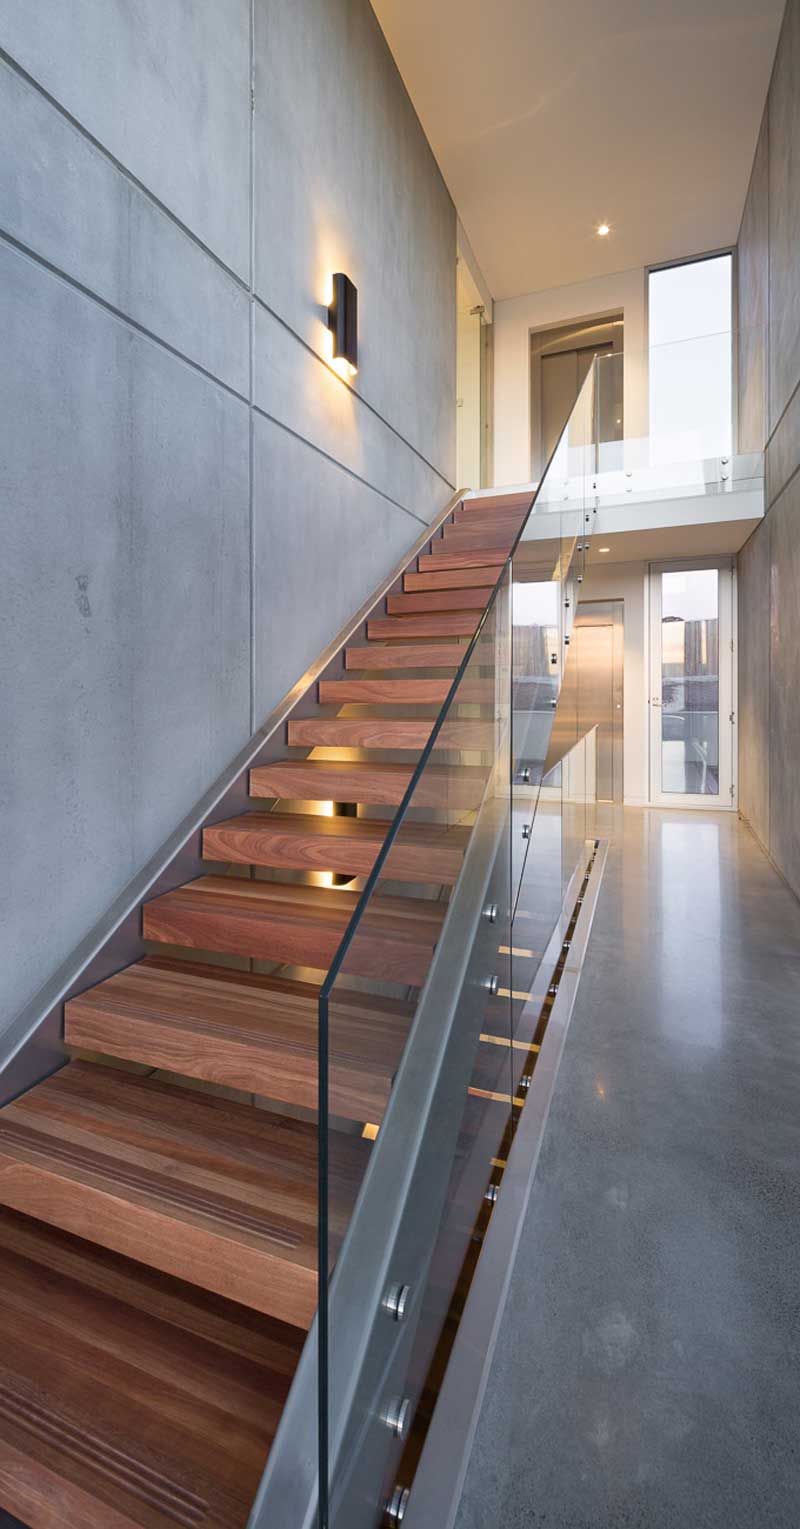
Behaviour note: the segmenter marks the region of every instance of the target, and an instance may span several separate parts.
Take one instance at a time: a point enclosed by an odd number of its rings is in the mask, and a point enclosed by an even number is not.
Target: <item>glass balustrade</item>
[[[728,437],[719,419],[692,442],[678,426],[653,435],[649,414],[621,402],[640,368],[668,383],[674,359],[662,357],[653,373],[653,353],[599,357],[591,367],[511,553],[501,567],[472,637],[452,639],[428,671],[415,664],[406,677],[431,681],[425,701],[412,708],[425,742],[418,755],[402,754],[407,783],[398,809],[362,806],[361,813],[386,819],[385,841],[369,877],[349,883],[358,901],[319,996],[319,1309],[275,1444],[250,1529],[373,1529],[400,1516],[426,1436],[519,1119],[530,1089],[549,1012],[554,971],[561,959],[565,914],[586,872],[595,841],[596,752],[592,702],[581,693],[570,657],[572,629],[593,542],[606,506],[649,495],[718,492],[738,480]],[[715,336],[684,345],[684,367],[708,345],[705,374],[719,366],[724,344]]]
[[[529,517],[541,522],[536,539],[520,541],[500,573],[477,630],[464,651],[382,850],[321,993],[320,1007],[322,1189],[327,1202],[320,1273],[319,1362],[321,1522],[335,1529],[381,1524],[384,1507],[413,1475],[482,1236],[500,1181],[534,1058],[535,990],[544,950],[561,911],[568,861],[582,859],[574,826],[566,832],[563,783],[550,784],[579,737],[575,706],[565,726],[557,704],[568,668],[570,630],[592,528],[596,375],[590,372],[558,449],[569,460],[573,491],[568,505],[546,477]],[[372,1029],[361,1056],[366,1074],[379,1051],[392,1088],[374,1093],[362,1132],[373,1145],[355,1208],[346,1227],[338,1225],[332,1208],[343,1199],[334,1189],[348,1170],[350,1125],[336,1109],[336,1079],[353,1054],[353,1010],[367,990],[372,997]],[[428,847],[430,882],[410,884],[406,851],[422,834]]]
[[[746,329],[730,330],[596,356],[593,366],[591,439],[593,444],[593,491],[598,509],[623,508],[725,494],[761,492],[763,481],[763,452],[744,437],[738,443],[732,386],[734,357],[749,337]],[[565,507],[580,500],[585,461],[564,434],[540,490],[550,504],[560,499]],[[540,533],[536,517],[530,519],[526,535],[534,537]]]

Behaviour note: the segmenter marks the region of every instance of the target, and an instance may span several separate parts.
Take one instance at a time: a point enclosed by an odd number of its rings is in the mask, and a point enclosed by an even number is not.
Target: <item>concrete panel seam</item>
[[[107,161],[155,207],[165,216],[233,281],[244,291],[248,290],[247,284],[238,273],[223,260],[143,182],[126,166],[43,86],[19,64],[17,60],[0,46],[0,59],[20,78],[33,89],[65,120]]]
[[[246,396],[179,349],[82,283],[76,278],[18,239],[5,229],[0,228],[0,241],[59,281],[76,291],[106,312],[118,322],[128,327],[202,376],[229,395],[246,405],[249,401]]]
[[[252,412],[276,426],[308,448],[316,453],[339,470],[386,501],[423,525],[427,524],[425,518],[392,497],[334,457],[310,440],[253,402]]]
[[[259,407],[244,395],[171,344],[88,288],[82,283],[24,244],[0,227],[0,241],[65,285],[76,291],[103,310],[116,321],[126,326],[200,375],[227,394],[294,437],[343,472],[421,524],[426,524],[424,517],[392,497],[284,423]],[[420,457],[407,442],[403,442],[412,453]]]
[[[782,485],[778,489],[774,495],[765,506],[765,515],[777,504],[788,488],[792,485],[800,470],[800,460]]]
[[[798,380],[781,412],[779,417],[769,435],[766,445],[768,447],[772,442],[797,394],[800,387],[800,377]],[[767,301],[769,305],[769,287],[768,285],[767,296]],[[768,310],[768,320],[769,318],[769,308]]]
[[[404,445],[452,491],[456,486],[411,442],[356,388],[344,381],[336,370],[274,309],[254,290],[253,297],[255,302],[278,323],[333,377],[384,425]]]

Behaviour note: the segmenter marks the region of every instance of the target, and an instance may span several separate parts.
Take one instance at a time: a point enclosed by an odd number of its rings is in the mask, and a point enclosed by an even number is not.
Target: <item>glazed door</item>
[[[651,638],[650,717],[651,802],[658,805],[731,809],[735,804],[734,767],[734,676],[733,573],[730,560],[699,560],[695,563],[653,564],[650,580]]]

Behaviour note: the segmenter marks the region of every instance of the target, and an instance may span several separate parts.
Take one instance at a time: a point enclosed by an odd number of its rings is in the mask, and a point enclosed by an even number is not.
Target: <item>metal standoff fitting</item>
[[[382,1308],[394,1321],[401,1322],[405,1317],[412,1288],[404,1284],[396,1284],[389,1287],[381,1302]]]
[[[396,1485],[386,1506],[385,1512],[387,1520],[392,1524],[398,1524],[402,1523],[407,1507],[410,1493],[409,1489]]]
[[[496,996],[499,989],[499,978],[497,974],[495,974],[485,980],[484,985],[492,996]]]
[[[404,1398],[399,1400],[395,1399],[389,1404],[381,1415],[381,1420],[394,1436],[400,1438],[404,1436],[410,1411],[410,1398]]]

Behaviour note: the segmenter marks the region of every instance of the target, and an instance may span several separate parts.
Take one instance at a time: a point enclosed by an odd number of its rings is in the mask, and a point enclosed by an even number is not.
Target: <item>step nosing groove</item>
[[[0,1152],[4,1140],[36,1156],[80,1170],[109,1183],[138,1192],[153,1200],[159,1200],[179,1210],[193,1211],[231,1228],[249,1232],[289,1249],[298,1248],[302,1239],[298,1236],[262,1217],[251,1215],[208,1194],[159,1178],[152,1178],[146,1173],[121,1164],[115,1159],[91,1149],[72,1149],[56,1138],[43,1138],[26,1128],[0,1122]]]
[[[129,1492],[173,1519],[193,1529],[207,1519],[210,1509],[208,1501],[173,1481],[141,1460],[126,1455],[115,1446],[84,1430],[79,1430],[61,1414],[23,1395],[6,1381],[0,1380],[0,1411],[8,1420],[78,1461],[88,1461],[94,1468]]]

